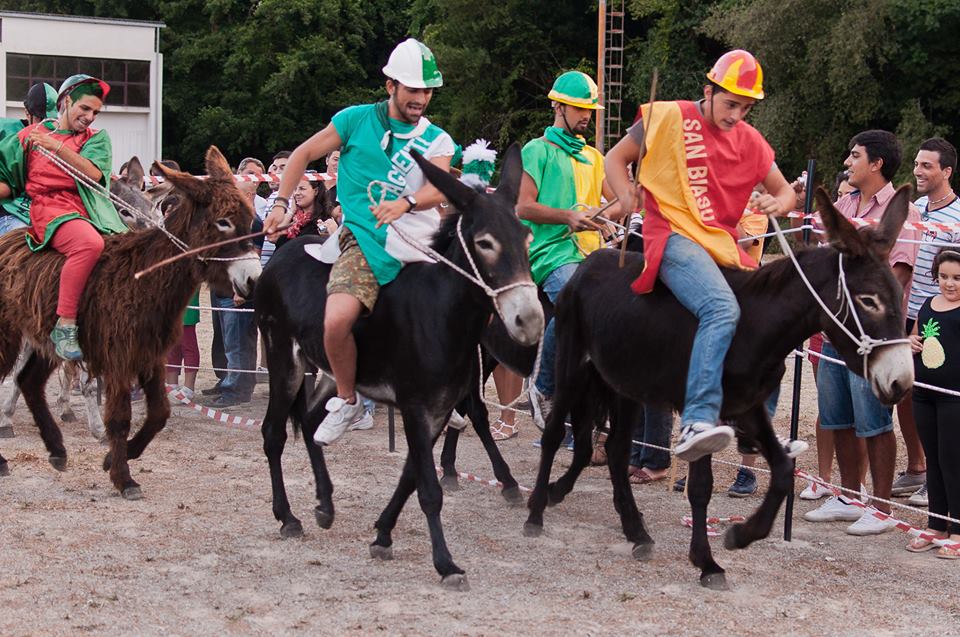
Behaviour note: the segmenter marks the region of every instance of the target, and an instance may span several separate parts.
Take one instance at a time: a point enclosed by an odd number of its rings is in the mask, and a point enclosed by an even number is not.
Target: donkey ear
[[[828,193],[820,186],[816,191],[815,196],[822,221],[827,231],[827,236],[837,249],[851,256],[862,256],[867,253],[868,247],[863,237],[852,223],[845,218],[834,206]]]
[[[518,198],[520,185],[523,172],[522,160],[520,148],[517,143],[513,143],[506,151],[503,166],[501,172],[501,178],[496,193],[508,201],[511,205],[515,205]]]
[[[899,188],[889,203],[878,225],[869,235],[873,242],[875,250],[883,257],[887,257],[898,239],[909,213],[912,190],[912,185],[906,184]]]
[[[166,167],[157,160],[152,165],[152,169],[158,172],[165,180],[171,184],[188,198],[202,205],[209,205],[212,201],[212,197],[209,185],[202,180],[196,178],[188,173],[175,170]]]
[[[229,164],[224,156],[215,145],[211,145],[206,153],[205,164],[208,175],[214,179],[233,181],[233,176]]]
[[[128,184],[139,190],[144,189],[144,176],[145,172],[141,163],[138,158],[134,155],[128,163],[127,168],[127,175],[124,179]]]
[[[436,166],[427,160],[417,150],[411,150],[410,154],[417,163],[430,183],[434,185],[447,199],[449,203],[462,213],[467,212],[477,195],[477,191],[461,182],[450,173]]]

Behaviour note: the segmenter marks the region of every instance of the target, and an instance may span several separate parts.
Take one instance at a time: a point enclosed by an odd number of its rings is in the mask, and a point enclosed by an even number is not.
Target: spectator
[[[927,297],[920,308],[911,335],[917,382],[960,392],[960,251],[946,247],[936,255],[932,267],[933,279],[938,282],[939,294]],[[929,509],[931,513],[960,519],[960,401],[955,397],[921,387],[914,387],[914,406],[917,428],[926,454]],[[926,531],[938,537],[960,543],[960,524],[929,516]],[[908,544],[907,550],[919,552],[934,548],[933,542],[917,537]],[[937,558],[960,559],[960,551],[954,548],[940,547]]]
[[[954,146],[942,138],[931,138],[921,143],[914,164],[917,191],[921,196],[916,202],[922,221],[942,226],[929,226],[922,231],[921,242],[917,254],[916,268],[919,275],[915,279],[909,295],[907,318],[907,333],[912,333],[918,312],[925,300],[941,292],[935,278],[932,283],[926,276],[933,271],[934,259],[940,248],[933,243],[960,243],[960,232],[956,228],[960,221],[960,202],[949,184],[957,163],[957,153]],[[917,483],[925,479],[926,462],[913,420],[912,403],[908,397],[898,407],[898,414],[908,456],[906,472],[894,482],[893,496],[911,494],[910,502],[915,505],[927,506],[926,492],[923,486],[917,487]]]
[[[189,399],[193,398],[200,359],[200,355],[196,332],[196,326],[199,322],[199,310],[195,308],[199,303],[199,290],[196,291],[191,299],[182,319],[183,325],[183,330],[180,340],[170,351],[168,355],[166,377],[166,383],[182,393]],[[179,380],[181,365],[185,381],[180,385]]]
[[[276,153],[273,158],[268,171],[271,175],[281,176],[291,155],[291,151],[282,150]],[[265,237],[262,242],[261,255],[261,265],[265,267],[276,248],[275,244]],[[271,193],[267,199],[266,211],[269,212],[275,201],[279,185],[279,181],[273,181],[269,182]],[[264,362],[266,361],[265,350],[261,357]]]
[[[337,224],[341,223],[342,212],[337,197],[337,177],[340,154],[340,150],[335,150],[328,155],[326,163],[326,174],[331,178],[324,182],[324,186],[326,191],[326,197],[331,217]]]
[[[332,235],[338,228],[337,223],[329,216],[326,194],[320,182],[302,179],[293,193],[294,214],[289,226],[275,242],[278,249],[288,241],[299,236],[312,234],[326,238]]]
[[[823,363],[819,370],[817,385],[822,429],[834,429],[834,438],[842,486],[854,492],[860,488],[857,472],[857,437],[865,438],[874,496],[886,500],[890,498],[896,463],[897,442],[893,431],[892,410],[882,405],[871,390],[869,381],[854,374],[840,364]],[[901,149],[896,137],[891,133],[880,130],[868,130],[853,137],[845,164],[849,172],[849,182],[856,190],[838,200],[835,206],[846,218],[877,221],[881,218],[895,192],[891,180],[901,164]],[[882,520],[873,515],[877,509],[889,514],[889,505],[879,501],[864,510],[850,504],[841,496],[831,496],[823,505],[805,514],[804,518],[812,523],[843,520],[855,522],[847,528],[847,533],[854,535],[880,534],[894,528],[890,519]],[[909,291],[917,249],[915,244],[898,242],[890,252],[889,262],[894,274],[905,291]],[[823,356],[838,358],[837,350],[826,340],[823,345]],[[917,232],[905,229],[901,233],[900,239],[916,239]],[[919,221],[917,210],[911,205],[908,221]]]

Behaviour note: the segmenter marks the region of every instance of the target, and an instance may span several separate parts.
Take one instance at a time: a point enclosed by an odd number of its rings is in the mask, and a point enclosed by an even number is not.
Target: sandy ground
[[[396,484],[405,454],[387,452],[386,410],[380,410],[374,430],[352,433],[326,455],[336,491],[337,521],[325,532],[313,524],[313,484],[303,443],[291,438],[284,460],[292,510],[304,521],[305,537],[282,541],[271,512],[269,479],[259,432],[228,428],[183,407],[175,407],[170,423],[132,469],[147,497],[134,503],[120,499],[99,467],[105,449],[90,437],[82,422],[63,426],[70,458],[66,473],[53,471],[24,405],[15,420],[17,438],[0,441],[13,473],[0,483],[0,635],[136,634],[140,635],[445,634],[848,635],[960,634],[959,564],[904,552],[905,536],[897,531],[865,540],[846,535],[841,524],[812,525],[799,518],[812,504],[799,501],[792,543],[773,536],[742,552],[725,551],[719,538],[711,540],[718,560],[727,570],[732,592],[718,593],[699,587],[698,572],[686,560],[690,531],[679,523],[689,507],[662,482],[634,488],[657,546],[653,561],[636,563],[620,531],[605,468],[589,468],[563,505],[547,511],[543,538],[523,538],[524,508],[509,508],[496,489],[469,482],[445,498],[443,516],[447,540],[457,563],[467,571],[472,590],[466,594],[442,590],[431,562],[425,521],[414,500],[398,521],[393,562],[374,561],[367,555],[374,522]],[[521,485],[532,485],[538,459],[533,424],[523,415],[521,436],[500,445]],[[759,502],[758,496],[736,501],[724,493],[736,470],[718,465],[711,515],[748,514]],[[492,478],[492,473],[475,435],[462,440],[459,469]],[[816,409],[808,364],[805,370],[801,434],[811,442]],[[260,418],[266,410],[266,385],[258,385],[254,401],[234,413]],[[786,432],[788,391],[784,391],[776,426]],[[815,470],[813,450],[800,459],[801,468]],[[212,385],[212,374],[203,373],[199,387]],[[570,455],[561,450],[558,465],[568,464]],[[922,516],[907,514],[905,519],[922,524]]]

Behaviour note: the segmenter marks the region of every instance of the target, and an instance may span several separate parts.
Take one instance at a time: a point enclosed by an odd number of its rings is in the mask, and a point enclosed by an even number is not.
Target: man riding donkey
[[[289,158],[274,205],[264,225],[272,240],[288,212],[289,199],[309,163],[340,149],[337,194],[343,213],[343,225],[327,243],[339,245],[340,253],[330,274],[324,320],[324,346],[337,386],[337,394],[326,403],[327,415],[317,429],[313,439],[319,444],[331,444],[364,415],[364,408],[355,391],[357,346],[351,330],[361,314],[372,311],[381,287],[394,279],[404,263],[427,258],[402,240],[389,224],[424,243],[429,243],[441,220],[437,208],[444,198],[425,178],[409,152],[415,150],[441,169],[448,171],[456,148],[452,137],[423,116],[435,88],[442,86],[442,78],[431,50],[411,37],[394,48],[385,67],[387,101],[349,107],[334,115],[330,124],[299,146]]]
[[[638,199],[646,211],[643,229],[646,268],[631,288],[638,294],[650,292],[658,278],[699,321],[689,363],[680,439],[675,450],[678,458],[691,462],[725,448],[734,436],[733,428],[718,423],[722,399],[722,369],[739,317],[739,304],[719,268],[755,269],[759,265],[738,246],[736,227],[748,202],[757,213],[775,216],[792,209],[796,195],[774,161],[774,151],[758,131],[743,120],[757,101],[764,98],[761,66],[750,52],[736,49],[721,56],[709,72],[701,101],[662,102],[641,107],[642,117],[606,156],[607,178],[619,198],[623,215],[633,212]],[[642,160],[638,186],[631,184],[627,166]],[[755,184],[762,183],[767,192],[750,200]]]
[[[25,239],[34,253],[48,246],[67,256],[60,277],[56,325],[50,335],[58,356],[66,360],[81,360],[82,354],[78,340],[77,315],[80,299],[89,275],[103,250],[104,242],[101,233],[119,233],[127,230],[113,205],[66,171],[50,157],[57,158],[88,179],[108,188],[112,159],[110,138],[105,131],[91,128],[110,90],[107,82],[80,73],[65,80],[57,95],[58,120],[48,120],[26,127],[16,135],[0,142],[0,200],[25,193],[31,198],[30,213],[31,228]]]
[[[38,123],[46,119],[57,119],[57,91],[47,83],[36,83],[29,89],[24,104],[24,110],[25,118],[8,118],[0,119],[0,140],[16,135],[25,128]],[[26,193],[21,193],[17,198],[0,201],[0,235],[18,228],[27,228],[30,223],[29,210],[30,200]]]

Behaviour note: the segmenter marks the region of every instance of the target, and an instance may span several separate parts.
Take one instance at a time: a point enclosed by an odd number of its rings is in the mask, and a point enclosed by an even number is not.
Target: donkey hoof
[[[444,492],[455,492],[460,490],[460,487],[457,476],[451,476],[443,475],[440,480],[440,484]]]
[[[739,525],[735,525],[728,529],[724,534],[724,547],[729,550],[736,550],[744,547],[740,546],[737,539],[737,534]]]
[[[547,492],[547,506],[553,507],[563,502],[565,498],[565,494],[559,493],[555,482],[549,485]]]
[[[51,465],[56,470],[61,472],[66,471],[67,465],[67,457],[50,456],[49,461]]]
[[[303,530],[301,522],[296,519],[284,523],[279,531],[282,538],[287,539],[301,537],[303,536]]]
[[[105,456],[102,465],[102,470],[106,472],[110,470],[112,463],[112,454],[108,452]]]
[[[15,433],[12,425],[6,425],[1,427],[0,428],[0,438],[15,438]]]
[[[635,543],[631,551],[634,559],[638,561],[648,561],[653,557],[654,547],[654,543],[652,542]]]
[[[523,497],[518,486],[504,487],[501,493],[505,500],[513,507],[521,506],[523,503]]]
[[[67,423],[72,423],[77,421],[76,415],[72,412],[65,412],[61,414],[61,418],[62,422]]]
[[[386,561],[391,561],[393,558],[393,553],[392,546],[383,546],[375,543],[370,545],[369,550],[371,558]]]
[[[458,592],[468,592],[470,589],[469,583],[465,574],[459,573],[444,576],[441,580],[441,586],[446,589]]]
[[[129,501],[133,501],[143,499],[143,493],[139,485],[132,485],[134,486],[129,486],[122,489],[121,494],[124,499]]]
[[[725,573],[722,572],[718,573],[712,573],[701,576],[700,582],[703,587],[716,591],[729,591],[730,588],[726,580]]]
[[[6,476],[10,475],[10,473],[9,466],[7,462],[4,462],[0,463],[0,476]]]
[[[334,513],[323,510],[319,505],[315,507],[315,518],[318,526],[323,529],[330,529],[334,520]]]
[[[543,532],[543,527],[544,526],[529,522],[525,522],[523,530],[523,536],[531,538],[540,537]]]

